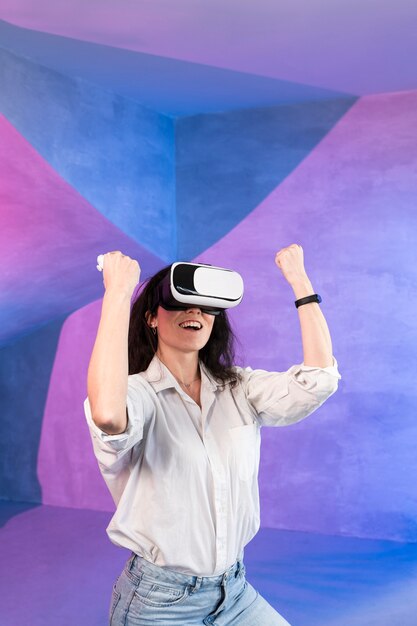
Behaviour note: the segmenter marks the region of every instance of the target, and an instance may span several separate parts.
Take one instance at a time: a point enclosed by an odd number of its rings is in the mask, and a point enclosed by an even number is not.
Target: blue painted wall
[[[210,246],[223,236],[262,202],[311,151],[355,102],[355,98],[344,98],[331,101],[309,102],[295,105],[246,110],[181,118],[176,125],[176,197],[178,252],[180,258],[191,258]]]
[[[210,66],[89,42],[18,27],[0,20],[0,45],[12,52],[71,77],[84,79],[109,91],[134,100],[138,103],[172,117],[185,116],[244,108],[263,107],[317,100],[334,99],[345,94],[309,85]]]
[[[44,410],[54,361],[61,329],[64,319],[60,318],[40,328],[12,343],[0,349],[0,498],[24,502],[41,502],[41,489],[37,476],[37,460]]]
[[[172,119],[145,108],[132,101],[79,79],[69,77],[0,49],[0,110],[19,131],[69,184],[79,191],[95,208],[122,230],[165,261],[171,260],[175,252],[175,188],[174,123]]]

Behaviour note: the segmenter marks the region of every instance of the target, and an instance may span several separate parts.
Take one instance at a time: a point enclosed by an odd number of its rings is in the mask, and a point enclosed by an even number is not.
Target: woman
[[[275,262],[295,292],[302,334],[304,362],[280,373],[233,366],[233,335],[224,309],[218,316],[194,306],[178,310],[166,310],[157,299],[157,286],[170,270],[166,267],[149,280],[131,308],[131,298],[140,277],[139,263],[118,251],[105,254],[103,278],[105,289],[101,317],[88,371],[88,394],[85,411],[99,468],[118,508],[106,530],[112,542],[132,552],[114,586],[110,606],[110,624],[114,626],[145,626],[153,624],[253,626],[281,626],[289,623],[245,580],[244,547],[259,529],[258,470],[261,426],[279,426],[297,422],[313,412],[336,390],[340,376],[332,350],[330,334],[316,297],[299,301],[315,293],[304,269],[302,247],[294,244],[277,252]]]

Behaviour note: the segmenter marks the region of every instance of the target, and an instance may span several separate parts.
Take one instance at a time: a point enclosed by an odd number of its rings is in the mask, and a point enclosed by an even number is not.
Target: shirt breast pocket
[[[236,472],[240,480],[245,481],[250,481],[253,477],[258,468],[260,444],[259,426],[255,423],[253,424],[245,425],[237,427],[229,428],[231,440],[231,463],[233,471]]]

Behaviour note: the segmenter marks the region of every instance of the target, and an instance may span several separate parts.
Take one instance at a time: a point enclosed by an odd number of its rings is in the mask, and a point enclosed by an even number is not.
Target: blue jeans
[[[157,566],[132,552],[113,588],[109,614],[110,626],[152,626],[156,624],[163,626],[199,626],[289,626],[287,621],[246,581],[243,560],[238,560],[221,575],[210,577],[200,577],[184,574],[168,568]]]

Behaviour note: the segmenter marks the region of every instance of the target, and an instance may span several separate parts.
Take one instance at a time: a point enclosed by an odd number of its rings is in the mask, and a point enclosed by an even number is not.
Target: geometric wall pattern
[[[274,262],[275,252],[293,242],[303,245],[306,269],[316,291],[321,294],[342,378],[338,393],[310,418],[289,428],[263,429],[260,477],[262,526],[412,541],[417,540],[417,494],[413,474],[417,467],[414,451],[416,402],[413,367],[416,342],[415,315],[417,311],[416,248],[417,92],[362,97],[294,90],[290,99],[279,101],[277,88],[275,103],[231,101],[222,109],[172,115],[94,83],[26,57],[11,47],[0,51],[1,90],[0,147],[1,246],[0,329],[1,414],[0,429],[0,498],[84,508],[114,510],[93,456],[82,405],[86,392],[86,372],[100,313],[102,282],[94,264],[98,253],[119,249],[140,261],[143,279],[171,261],[193,259],[236,269],[245,278],[245,299],[229,314],[240,341],[238,363],[280,371],[302,361],[301,339],[293,295]]]

